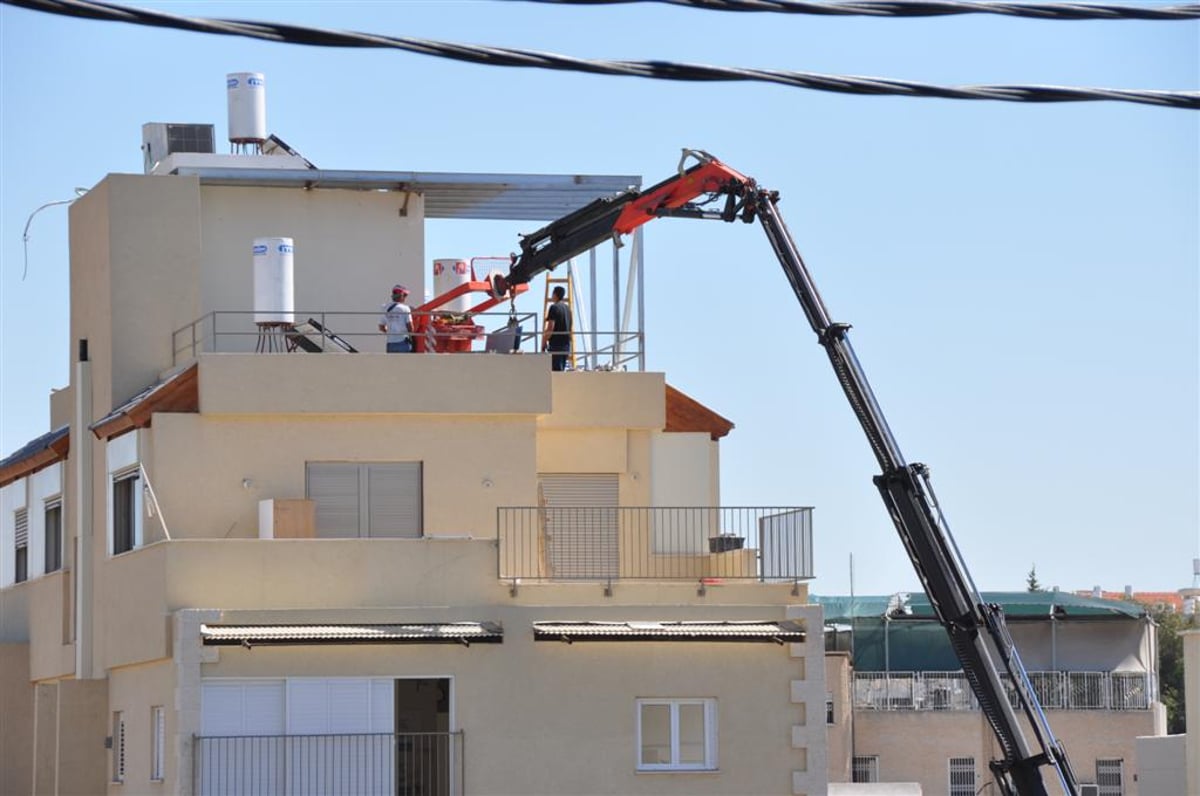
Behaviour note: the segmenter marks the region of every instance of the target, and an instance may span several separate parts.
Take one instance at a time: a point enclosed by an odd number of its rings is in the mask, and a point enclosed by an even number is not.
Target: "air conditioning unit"
[[[144,169],[147,174],[151,173],[155,165],[171,154],[182,153],[200,153],[211,154],[215,153],[214,124],[145,123],[143,127],[143,141]]]
[[[1081,783],[1080,786],[1079,796],[1100,796],[1099,785],[1087,783]]]

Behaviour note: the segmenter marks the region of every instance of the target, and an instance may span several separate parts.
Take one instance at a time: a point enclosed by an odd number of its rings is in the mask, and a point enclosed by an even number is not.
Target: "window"
[[[62,507],[61,498],[47,502],[45,507],[44,542],[44,573],[54,572],[62,568]]]
[[[125,753],[125,727],[123,711],[114,711],[112,715],[112,732],[111,739],[112,761],[112,783],[123,783],[125,779],[125,768],[126,764]]]
[[[716,699],[638,699],[637,704],[637,739],[638,753],[637,770],[642,771],[667,771],[716,770],[717,764]]]
[[[28,511],[23,508],[16,511],[14,516],[15,532],[15,558],[14,581],[19,583],[28,579]]]
[[[151,771],[150,778],[154,781],[161,781],[165,779],[165,710],[163,706],[153,706],[151,710]]]
[[[975,766],[975,761],[973,757],[951,757],[948,765],[949,785],[949,796],[975,796],[976,781]]]
[[[852,762],[852,782],[859,783],[871,783],[879,781],[879,758],[876,754],[869,756],[854,756]]]
[[[825,704],[826,725],[833,725],[836,723],[835,718],[835,708],[833,695],[831,693],[827,693]]]
[[[1124,792],[1123,785],[1123,759],[1096,759],[1096,782],[1099,796],[1123,796]]]
[[[139,474],[135,471],[114,475],[112,487],[112,509],[113,541],[112,554],[116,555],[134,549],[136,542],[136,526],[139,516],[140,503],[138,490],[139,484]]]
[[[350,537],[384,537],[417,538],[422,536],[422,466],[420,462],[376,463],[326,463],[311,462],[306,465],[306,492],[308,497],[316,502],[317,536],[325,538]]]

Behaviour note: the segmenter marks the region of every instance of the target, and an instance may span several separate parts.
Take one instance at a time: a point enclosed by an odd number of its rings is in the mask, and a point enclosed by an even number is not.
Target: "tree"
[[[1184,689],[1183,639],[1178,633],[1187,627],[1186,616],[1172,612],[1167,608],[1150,609],[1150,615],[1158,626],[1159,669],[1160,697],[1167,710],[1167,732],[1171,734],[1181,734],[1186,731]]]
[[[1027,575],[1027,592],[1040,592],[1044,590],[1037,578],[1036,573],[1036,565],[1031,565],[1031,568]]]

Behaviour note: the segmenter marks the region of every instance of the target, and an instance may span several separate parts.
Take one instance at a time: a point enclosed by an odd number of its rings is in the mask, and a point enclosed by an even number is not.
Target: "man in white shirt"
[[[378,330],[387,334],[387,353],[407,353],[413,350],[410,335],[412,331],[411,309],[405,303],[409,292],[407,288],[398,284],[392,288],[392,301],[382,306],[383,313],[380,317]]]

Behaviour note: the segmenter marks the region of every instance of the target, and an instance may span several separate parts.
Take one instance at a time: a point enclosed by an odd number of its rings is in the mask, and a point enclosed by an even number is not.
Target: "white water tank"
[[[254,318],[256,325],[273,325],[290,324],[294,322],[294,252],[293,239],[288,237],[254,238],[253,250]]]
[[[265,87],[265,78],[262,73],[250,72],[240,72],[227,74],[228,124],[228,135],[230,142],[237,144],[252,143],[261,143],[267,139]]]
[[[473,277],[471,266],[466,260],[449,258],[433,260],[434,288],[434,297],[442,295],[465,283],[472,281]],[[466,293],[437,308],[440,311],[460,313],[465,312],[471,307],[471,295]]]

